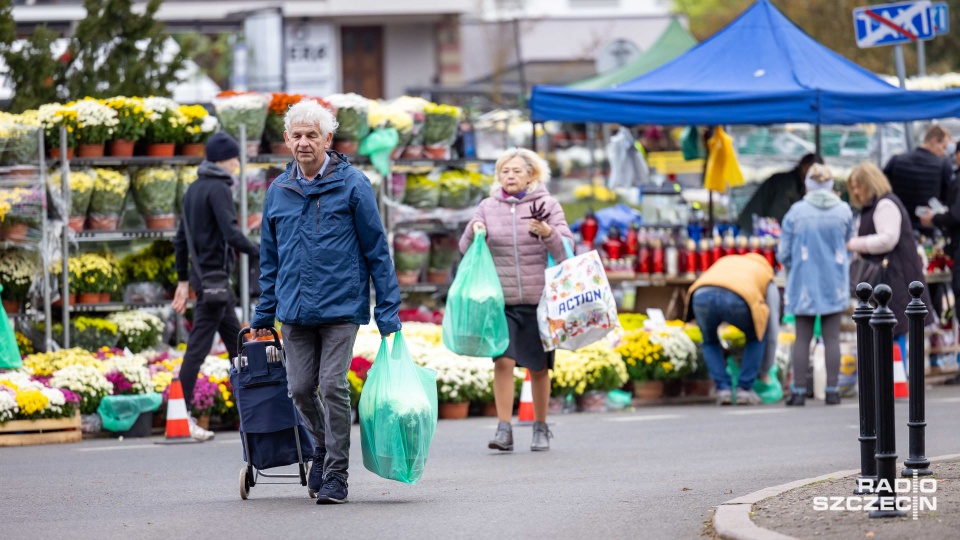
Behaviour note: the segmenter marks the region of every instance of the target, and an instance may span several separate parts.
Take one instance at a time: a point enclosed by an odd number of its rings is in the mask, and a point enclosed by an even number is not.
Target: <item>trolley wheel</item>
[[[313,462],[308,462],[306,465],[305,472],[305,476],[308,477],[313,464],[311,463]],[[308,488],[308,494],[311,499],[316,499],[317,495],[316,493],[309,489],[309,486]]]
[[[243,501],[248,499],[250,485],[248,473],[248,469],[245,465],[241,470],[240,475],[240,496]]]

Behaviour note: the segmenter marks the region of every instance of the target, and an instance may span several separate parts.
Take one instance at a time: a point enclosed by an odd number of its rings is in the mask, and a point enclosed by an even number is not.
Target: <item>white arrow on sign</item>
[[[868,15],[866,11],[857,14],[858,19],[864,23],[868,33],[859,42],[861,47],[872,47],[885,38],[892,36],[906,35],[916,40],[916,35],[925,35],[930,33],[929,24],[930,20],[929,16],[921,16],[923,30],[917,30],[913,19],[930,9],[930,2],[919,2],[897,12],[896,16],[892,18],[887,17],[884,13],[870,12],[873,16]],[[890,24],[886,24],[877,19],[883,19]]]

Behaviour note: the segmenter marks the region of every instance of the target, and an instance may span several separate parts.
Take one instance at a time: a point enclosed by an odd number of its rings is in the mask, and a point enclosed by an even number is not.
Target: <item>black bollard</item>
[[[897,322],[894,314],[888,305],[893,293],[889,286],[881,284],[873,292],[878,305],[869,322],[873,330],[873,347],[876,360],[877,388],[877,451],[875,456],[877,464],[877,482],[873,493],[877,496],[875,509],[870,512],[870,518],[895,517],[905,516],[906,512],[896,510],[896,493],[894,488],[897,476],[897,462],[895,431],[895,416],[893,392],[893,330]]]
[[[855,292],[860,301],[853,314],[853,319],[857,327],[858,388],[860,421],[861,479],[869,479],[876,483],[877,472],[876,457],[876,417],[877,409],[875,389],[876,385],[875,362],[873,344],[873,332],[869,324],[873,310],[868,302],[873,293],[872,285],[860,282]],[[862,487],[863,483],[858,480],[854,495],[865,495],[873,491]]]
[[[924,291],[924,286],[921,282],[913,281],[908,288],[912,298],[905,311],[908,321],[909,401],[909,458],[904,461],[905,467],[902,473],[903,477],[926,476],[931,475],[930,462],[925,456],[925,398],[924,331],[923,322],[928,310],[920,297]]]

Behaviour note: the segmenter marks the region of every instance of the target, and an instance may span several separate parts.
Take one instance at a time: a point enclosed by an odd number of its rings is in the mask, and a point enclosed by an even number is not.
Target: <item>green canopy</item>
[[[620,67],[565,86],[574,89],[604,89],[613,87],[638,77],[674,59],[690,49],[697,44],[696,39],[681,25],[677,19],[673,19],[670,24],[648,51],[644,53],[629,63]]]

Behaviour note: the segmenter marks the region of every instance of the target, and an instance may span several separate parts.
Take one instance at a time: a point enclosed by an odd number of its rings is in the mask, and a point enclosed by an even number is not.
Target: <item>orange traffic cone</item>
[[[905,371],[900,348],[898,344],[894,344],[894,349],[893,356],[894,362],[893,366],[894,378],[894,398],[899,400],[908,399],[909,395],[908,383]]]
[[[534,408],[532,398],[532,388],[529,368],[527,369],[525,379],[522,385],[518,415],[519,424],[531,424],[534,420]]]
[[[157,444],[178,444],[199,442],[191,437],[188,415],[183,393],[182,386],[178,378],[175,378],[170,384],[167,408],[166,431],[165,440],[161,441],[157,441]]]

